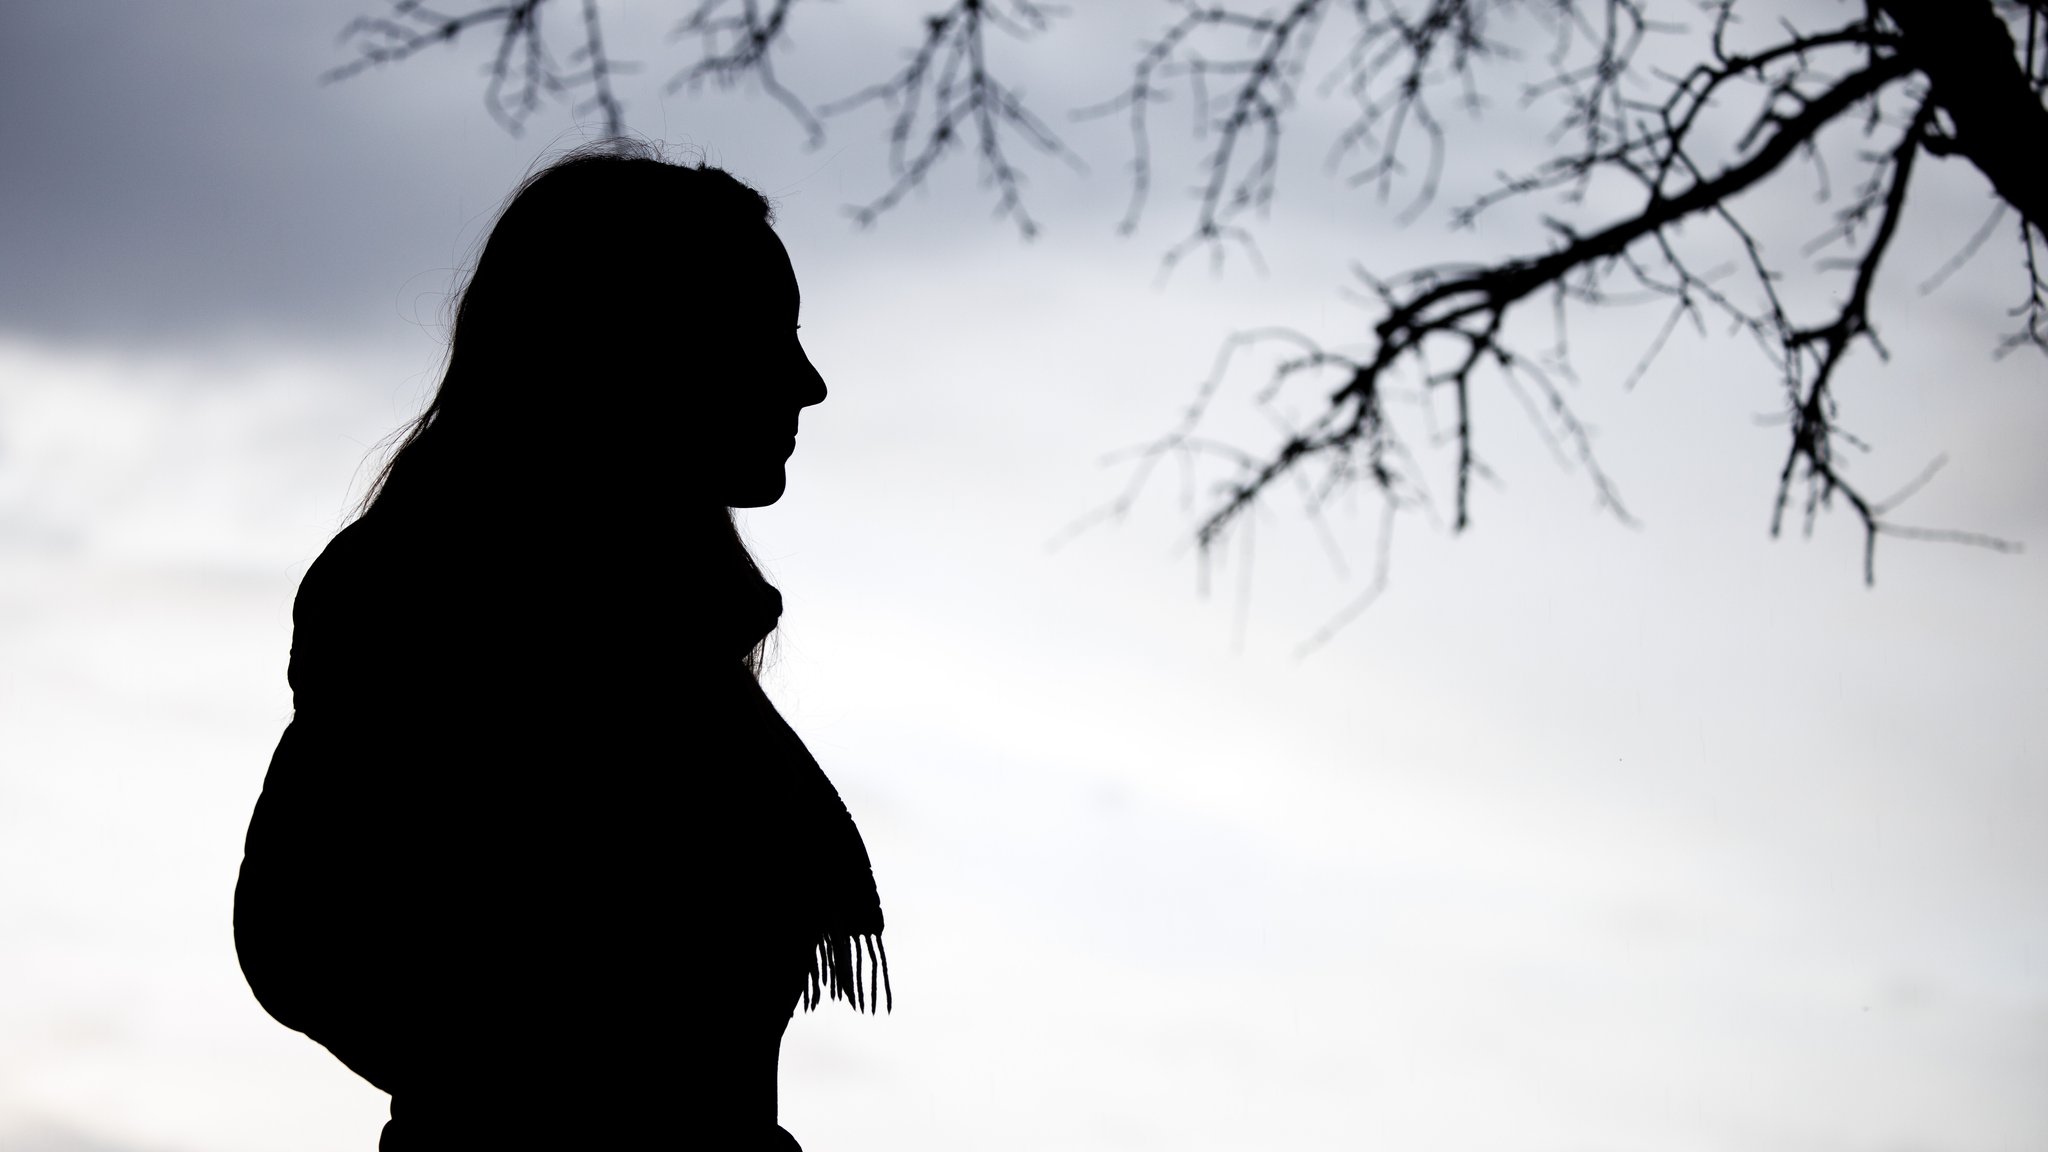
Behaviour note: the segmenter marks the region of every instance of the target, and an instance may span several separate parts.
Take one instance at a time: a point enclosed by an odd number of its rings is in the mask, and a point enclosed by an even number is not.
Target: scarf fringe
[[[809,964],[804,1002],[806,1010],[815,1010],[824,998],[847,1001],[857,1012],[893,1011],[893,991],[889,982],[886,950],[878,933],[861,933],[849,935],[829,934],[821,937],[815,947]]]

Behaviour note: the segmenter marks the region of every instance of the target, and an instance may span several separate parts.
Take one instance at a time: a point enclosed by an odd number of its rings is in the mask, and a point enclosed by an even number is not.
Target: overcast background
[[[806,415],[788,497],[745,521],[788,606],[771,691],[842,790],[867,836],[887,908],[897,1011],[874,1020],[833,1005],[794,1021],[783,1051],[783,1121],[810,1149],[1379,1149],[1506,1152],[2033,1152],[2048,1145],[2048,475],[2041,359],[1989,356],[2021,281],[2001,240],[1932,297],[1913,293],[1983,218],[1987,192],[1968,170],[1930,172],[1876,308],[1893,360],[1859,354],[1842,391],[1849,425],[1878,447],[1852,467],[1883,495],[1944,451],[1953,461],[1909,518],[2025,540],[2022,556],[1888,542],[1866,590],[1854,524],[1828,517],[1810,542],[1766,539],[1782,436],[1770,372],[1738,342],[1684,336],[1633,394],[1616,385],[1659,318],[1621,310],[1579,320],[1580,405],[1640,530],[1604,517],[1505,394],[1483,396],[1479,443],[1501,482],[1477,489],[1474,530],[1457,540],[1417,516],[1397,528],[1388,595],[1311,657],[1294,650],[1369,583],[1377,506],[1333,513],[1341,570],[1285,499],[1259,520],[1248,589],[1234,552],[1202,598],[1175,475],[1163,469],[1128,518],[1048,549],[1062,528],[1122,489],[1100,457],[1168,428],[1231,328],[1286,322],[1333,343],[1358,339],[1366,315],[1339,295],[1353,258],[1379,270],[1538,243],[1532,213],[1448,237],[1440,208],[1405,230],[1374,200],[1322,178],[1313,130],[1289,156],[1275,218],[1259,232],[1268,269],[1186,267],[1160,286],[1158,256],[1188,225],[1180,168],[1136,237],[1117,238],[1125,138],[1116,122],[1072,127],[1091,178],[1044,166],[1030,190],[1047,235],[1023,245],[960,161],[870,231],[842,214],[883,187],[879,121],[850,117],[817,152],[773,105],[746,94],[662,97],[664,11],[607,5],[615,44],[650,67],[625,87],[631,127],[729,166],[772,196],[803,287],[805,339],[833,394]],[[513,140],[481,109],[478,43],[326,88],[340,26],[377,3],[93,3],[0,5],[0,1149],[10,1152],[361,1152],[374,1146],[386,1098],[258,1008],[235,966],[229,920],[241,835],[291,701],[284,677],[295,584],[360,492],[373,443],[413,413],[436,378],[445,292],[504,196],[540,154],[586,138],[559,109]],[[1027,93],[1051,115],[1105,95],[1161,7],[1135,4],[1067,19],[1024,61]],[[914,33],[914,4],[832,4],[784,72],[817,100],[879,77]],[[1445,204],[1526,152],[1536,133],[1510,111],[1470,129]],[[564,430],[618,417],[633,382],[592,379],[562,390]],[[1216,432],[1264,435],[1247,371],[1219,401]],[[677,233],[617,236],[659,262],[688,251]],[[1786,221],[1812,220],[1805,184],[1782,192]],[[543,457],[504,492],[549,482]]]

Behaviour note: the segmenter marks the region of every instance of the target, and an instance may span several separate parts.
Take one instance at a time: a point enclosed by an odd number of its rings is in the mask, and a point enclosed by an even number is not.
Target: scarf
[[[845,1001],[859,1011],[894,1009],[883,938],[883,916],[867,850],[848,809],[822,769],[748,674],[748,689],[785,745],[782,755],[761,757],[762,766],[781,777],[766,782],[780,806],[775,850],[779,887],[788,895],[791,915],[811,945],[800,1002],[812,1011],[826,998]],[[751,570],[731,589],[726,601],[730,609],[717,624],[719,657],[739,662],[756,649],[776,626],[783,606],[779,591]]]

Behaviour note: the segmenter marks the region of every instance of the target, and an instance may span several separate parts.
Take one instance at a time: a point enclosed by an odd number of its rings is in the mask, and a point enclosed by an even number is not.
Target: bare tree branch
[[[1655,77],[1664,94],[1646,99],[1633,62],[1646,34],[1671,31],[1629,0],[1548,5],[1557,39],[1551,79],[1528,87],[1527,100],[1563,99],[1560,131],[1577,145],[1452,212],[1460,226],[1504,201],[1550,191],[1575,204],[1594,178],[1625,178],[1643,190],[1640,208],[1586,232],[1551,219],[1561,241],[1547,253],[1475,266],[1425,266],[1384,281],[1360,274],[1378,311],[1370,355],[1348,360],[1315,350],[1276,373],[1262,397],[1306,363],[1341,375],[1318,418],[1264,452],[1239,453],[1195,531],[1197,544],[1209,549],[1282,478],[1361,454],[1377,468],[1331,473],[1376,485],[1396,507],[1414,507],[1421,477],[1388,466],[1386,395],[1404,378],[1451,403],[1452,530],[1469,526],[1471,481],[1480,471],[1473,428],[1482,369],[1522,403],[1548,443],[1586,470],[1599,505],[1627,523],[1630,518],[1545,360],[1507,344],[1509,312],[1540,291],[1552,298],[1558,342],[1547,362],[1569,372],[1563,321],[1568,305],[1663,297],[1671,307],[1628,384],[1639,378],[1679,324],[1717,315],[1751,336],[1785,381],[1789,443],[1770,522],[1775,536],[1795,486],[1803,491],[1806,528],[1838,496],[1865,529],[1865,580],[1874,580],[1874,548],[1879,534],[2013,551],[2018,545],[1987,534],[1899,525],[1889,515],[1916,484],[1888,502],[1871,501],[1843,472],[1840,445],[1861,445],[1836,424],[1838,370],[1852,347],[1865,341],[1882,356],[1868,313],[1872,289],[1908,197],[1918,152],[1941,153],[1938,117],[1950,115],[1939,94],[1929,95],[1922,56],[1878,13],[1817,33],[1786,25],[1782,38],[1743,50],[1732,47],[1734,0],[1712,0],[1705,57],[1683,74]],[[1467,76],[1470,62],[1505,53],[1487,31],[1489,14],[1517,7],[1509,0],[1423,0],[1410,16],[1385,3],[1364,19],[1338,76],[1369,95],[1335,154],[1370,140],[1379,149],[1359,175],[1385,191],[1401,166],[1400,132],[1420,124],[1436,157],[1442,138],[1428,103],[1430,84]],[[1822,134],[1836,127],[1868,135],[1890,124],[1881,96],[1902,93],[1916,110],[1885,152],[1866,155],[1869,177],[1808,252],[1852,242],[1868,227],[1873,234],[1855,259],[1824,258],[1816,269],[1851,272],[1846,299],[1824,320],[1800,323],[1778,289],[1785,275],[1738,213],[1737,200],[1802,155],[1820,165]],[[1151,184],[1145,106],[1164,98],[1156,79],[1177,63],[1194,72],[1192,41],[1201,31],[1230,26],[1262,36],[1235,95],[1242,101],[1286,72],[1272,46],[1292,25],[1322,14],[1312,0],[1257,17],[1191,5],[1141,57],[1129,90],[1091,112],[1130,111],[1135,151],[1131,224]],[[1207,178],[1190,244],[1224,238],[1233,206],[1258,202],[1262,168],[1233,159],[1244,123],[1213,122],[1220,142],[1202,160]],[[1749,274],[1754,303],[1732,293],[1721,273],[1697,271],[1677,240],[1679,225],[1697,217],[1724,227]],[[2041,344],[2048,317],[2035,230],[2022,230],[2030,291],[2018,309],[2023,327],[2000,348]],[[1723,125],[1732,96],[1749,99],[1755,111],[1729,159],[1707,130],[1709,108]],[[2026,58],[2030,107],[2039,112],[2043,63]],[[1159,449],[1195,440],[1196,426],[1183,422]],[[1237,201],[1212,192],[1229,178],[1248,182]],[[1434,162],[1421,173],[1419,203],[1435,195]],[[1590,47],[1590,58],[1570,55],[1572,38]],[[1634,292],[1613,291],[1617,274]]]
[[[516,136],[539,109],[544,96],[568,99],[579,89],[590,89],[590,99],[574,106],[576,111],[602,111],[607,136],[623,132],[623,109],[613,88],[613,76],[627,67],[605,54],[595,0],[582,0],[582,39],[566,59],[577,69],[565,70],[548,50],[542,17],[551,0],[516,0],[451,14],[427,7],[423,0],[391,0],[389,16],[357,18],[344,27],[340,40],[356,50],[355,58],[322,74],[323,84],[344,80],[372,68],[403,62],[434,45],[452,45],[471,29],[494,29],[498,38],[486,71],[484,103],[491,116]]]
[[[2025,222],[2037,231],[2048,227],[2048,178],[2041,175],[2037,147],[2014,147],[2014,142],[2048,140],[2048,110],[2041,102],[2044,60],[2021,61],[2008,27],[1989,3],[1937,3],[1932,0],[1876,0],[1876,4],[1905,34],[1916,64],[1932,83],[1934,98],[1954,127],[1939,144],[1941,151],[1963,155],[1989,179],[2001,198],[2018,210]],[[2032,50],[2036,36],[2028,34],[2028,48]]]
[[[1084,118],[1129,111],[1134,145],[1133,195],[1120,230],[1128,233],[1137,226],[1152,180],[1147,114],[1150,105],[1169,96],[1162,83],[1183,76],[1189,80],[1197,124],[1214,130],[1215,143],[1203,162],[1208,173],[1199,189],[1197,219],[1191,236],[1168,251],[1169,266],[1194,246],[1250,241],[1248,233],[1230,222],[1242,210],[1268,208],[1275,189],[1284,118],[1294,106],[1310,46],[1333,0],[1293,0],[1275,16],[1255,16],[1219,6],[1201,7],[1192,0],[1172,0],[1183,14],[1140,55],[1130,86],[1114,98],[1076,113]],[[1195,43],[1206,34],[1234,33],[1250,42],[1249,52],[1212,59],[1200,53]],[[1233,78],[1235,85],[1213,101],[1206,84],[1213,77]],[[1256,135],[1256,153],[1249,161],[1240,161],[1247,135]]]
[[[805,131],[808,146],[821,146],[825,136],[824,126],[809,105],[783,84],[775,70],[771,50],[788,42],[788,17],[797,0],[772,0],[765,13],[757,0],[699,0],[696,9],[672,30],[672,41],[695,37],[701,44],[701,55],[695,63],[675,73],[666,84],[666,92],[699,88],[707,79],[729,89],[748,73],[755,77],[763,91],[790,113]]]
[[[1577,271],[1622,258],[1632,246],[1693,215],[1712,210],[1775,170],[1815,131],[1905,72],[1905,65],[1894,56],[1881,59],[1808,102],[1798,114],[1779,118],[1779,127],[1745,160],[1669,195],[1653,193],[1638,213],[1589,236],[1571,236],[1549,253],[1473,269],[1424,268],[1390,283],[1371,283],[1387,312],[1374,329],[1378,347],[1368,360],[1345,362],[1350,377],[1330,395],[1328,409],[1306,434],[1288,442],[1226,488],[1226,494],[1197,530],[1198,540],[1210,541],[1276,480],[1305,461],[1327,453],[1344,453],[1385,419],[1379,401],[1386,379],[1404,362],[1423,368],[1425,387],[1452,391],[1458,409],[1456,487],[1452,512],[1455,531],[1470,525],[1469,496],[1474,457],[1470,398],[1476,370],[1487,365],[1542,385],[1609,510],[1627,518],[1610,484],[1599,471],[1588,440],[1559,393],[1529,371],[1533,361],[1509,350],[1499,340],[1509,310],[1539,289],[1566,282]],[[1460,349],[1448,370],[1427,372],[1426,349],[1444,340]],[[1682,300],[1695,284],[1672,288]]]
[[[987,30],[992,26],[1018,39],[1045,31],[1056,10],[1035,0],[959,0],[925,20],[925,36],[902,69],[888,79],[819,108],[827,118],[876,102],[891,109],[889,139],[893,184],[874,200],[848,211],[856,222],[867,227],[922,183],[964,135],[972,138],[985,182],[997,191],[996,217],[1011,219],[1026,240],[1039,230],[1021,198],[1026,176],[1009,157],[1005,135],[1083,171],[1086,166],[1024,102],[1018,92],[996,77],[988,61]]]

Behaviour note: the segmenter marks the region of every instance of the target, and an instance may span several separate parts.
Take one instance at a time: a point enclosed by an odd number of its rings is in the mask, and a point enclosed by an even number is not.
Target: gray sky
[[[1341,343],[1365,316],[1337,293],[1354,257],[1381,270],[1535,241],[1527,218],[1446,237],[1439,213],[1398,231],[1384,207],[1321,178],[1313,141],[1291,159],[1263,245],[1270,273],[1191,266],[1157,288],[1157,256],[1188,218],[1169,183],[1139,237],[1118,239],[1120,129],[1076,127],[1091,179],[1044,167],[1032,188],[1048,235],[1020,245],[963,167],[865,233],[840,212],[881,186],[877,121],[852,120],[816,152],[763,100],[658,96],[662,50],[628,93],[633,128],[703,149],[774,196],[805,294],[804,336],[833,396],[807,414],[788,498],[746,521],[789,607],[772,690],[861,820],[888,907],[899,1010],[879,1021],[828,1010],[796,1020],[784,1049],[784,1123],[812,1148],[1396,1148],[1538,1152],[1606,1148],[2018,1152],[2048,1143],[2048,751],[2036,702],[2048,687],[2048,476],[2033,443],[2048,414],[2039,358],[1988,356],[2019,280],[1996,245],[1933,297],[1912,292],[1981,220],[1984,191],[1967,172],[1936,172],[1877,311],[1894,358],[1857,360],[1844,411],[1877,450],[1853,465],[1882,494],[1945,451],[1952,461],[1910,517],[2026,540],[2019,557],[1887,541],[1865,590],[1853,525],[1827,517],[1811,543],[1766,540],[1770,490],[1783,449],[1773,382],[1749,348],[1685,335],[1633,394],[1616,387],[1658,318],[1624,310],[1579,319],[1580,408],[1642,529],[1598,516],[1583,475],[1559,468],[1511,399],[1483,398],[1482,447],[1502,482],[1479,489],[1475,530],[1455,540],[1417,516],[1398,525],[1388,596],[1307,660],[1290,653],[1366,585],[1376,524],[1372,500],[1332,517],[1343,573],[1285,500],[1259,520],[1248,598],[1236,553],[1201,599],[1173,473],[1163,469],[1129,518],[1047,551],[1060,528],[1121,489],[1098,457],[1167,428],[1231,328],[1284,322]],[[475,46],[331,88],[314,85],[354,4],[101,4],[0,8],[0,601],[0,1149],[16,1152],[368,1149],[384,1098],[254,1005],[226,934],[241,832],[291,701],[283,677],[292,590],[360,484],[363,456],[432,386],[442,293],[505,193],[548,146],[580,139],[558,111],[511,140],[480,109]],[[1145,10],[1114,33],[1066,33],[1028,87],[1053,113],[1102,94]],[[805,47],[832,69],[807,95],[835,96],[888,60],[899,37],[842,6]],[[1531,136],[1513,120],[1481,124],[1453,186],[1475,187]],[[1243,373],[1216,410],[1220,434],[1265,435]],[[622,43],[663,25],[645,9],[613,12]],[[565,422],[594,412],[596,381],[563,390]],[[1805,212],[1804,188],[1765,209]]]

